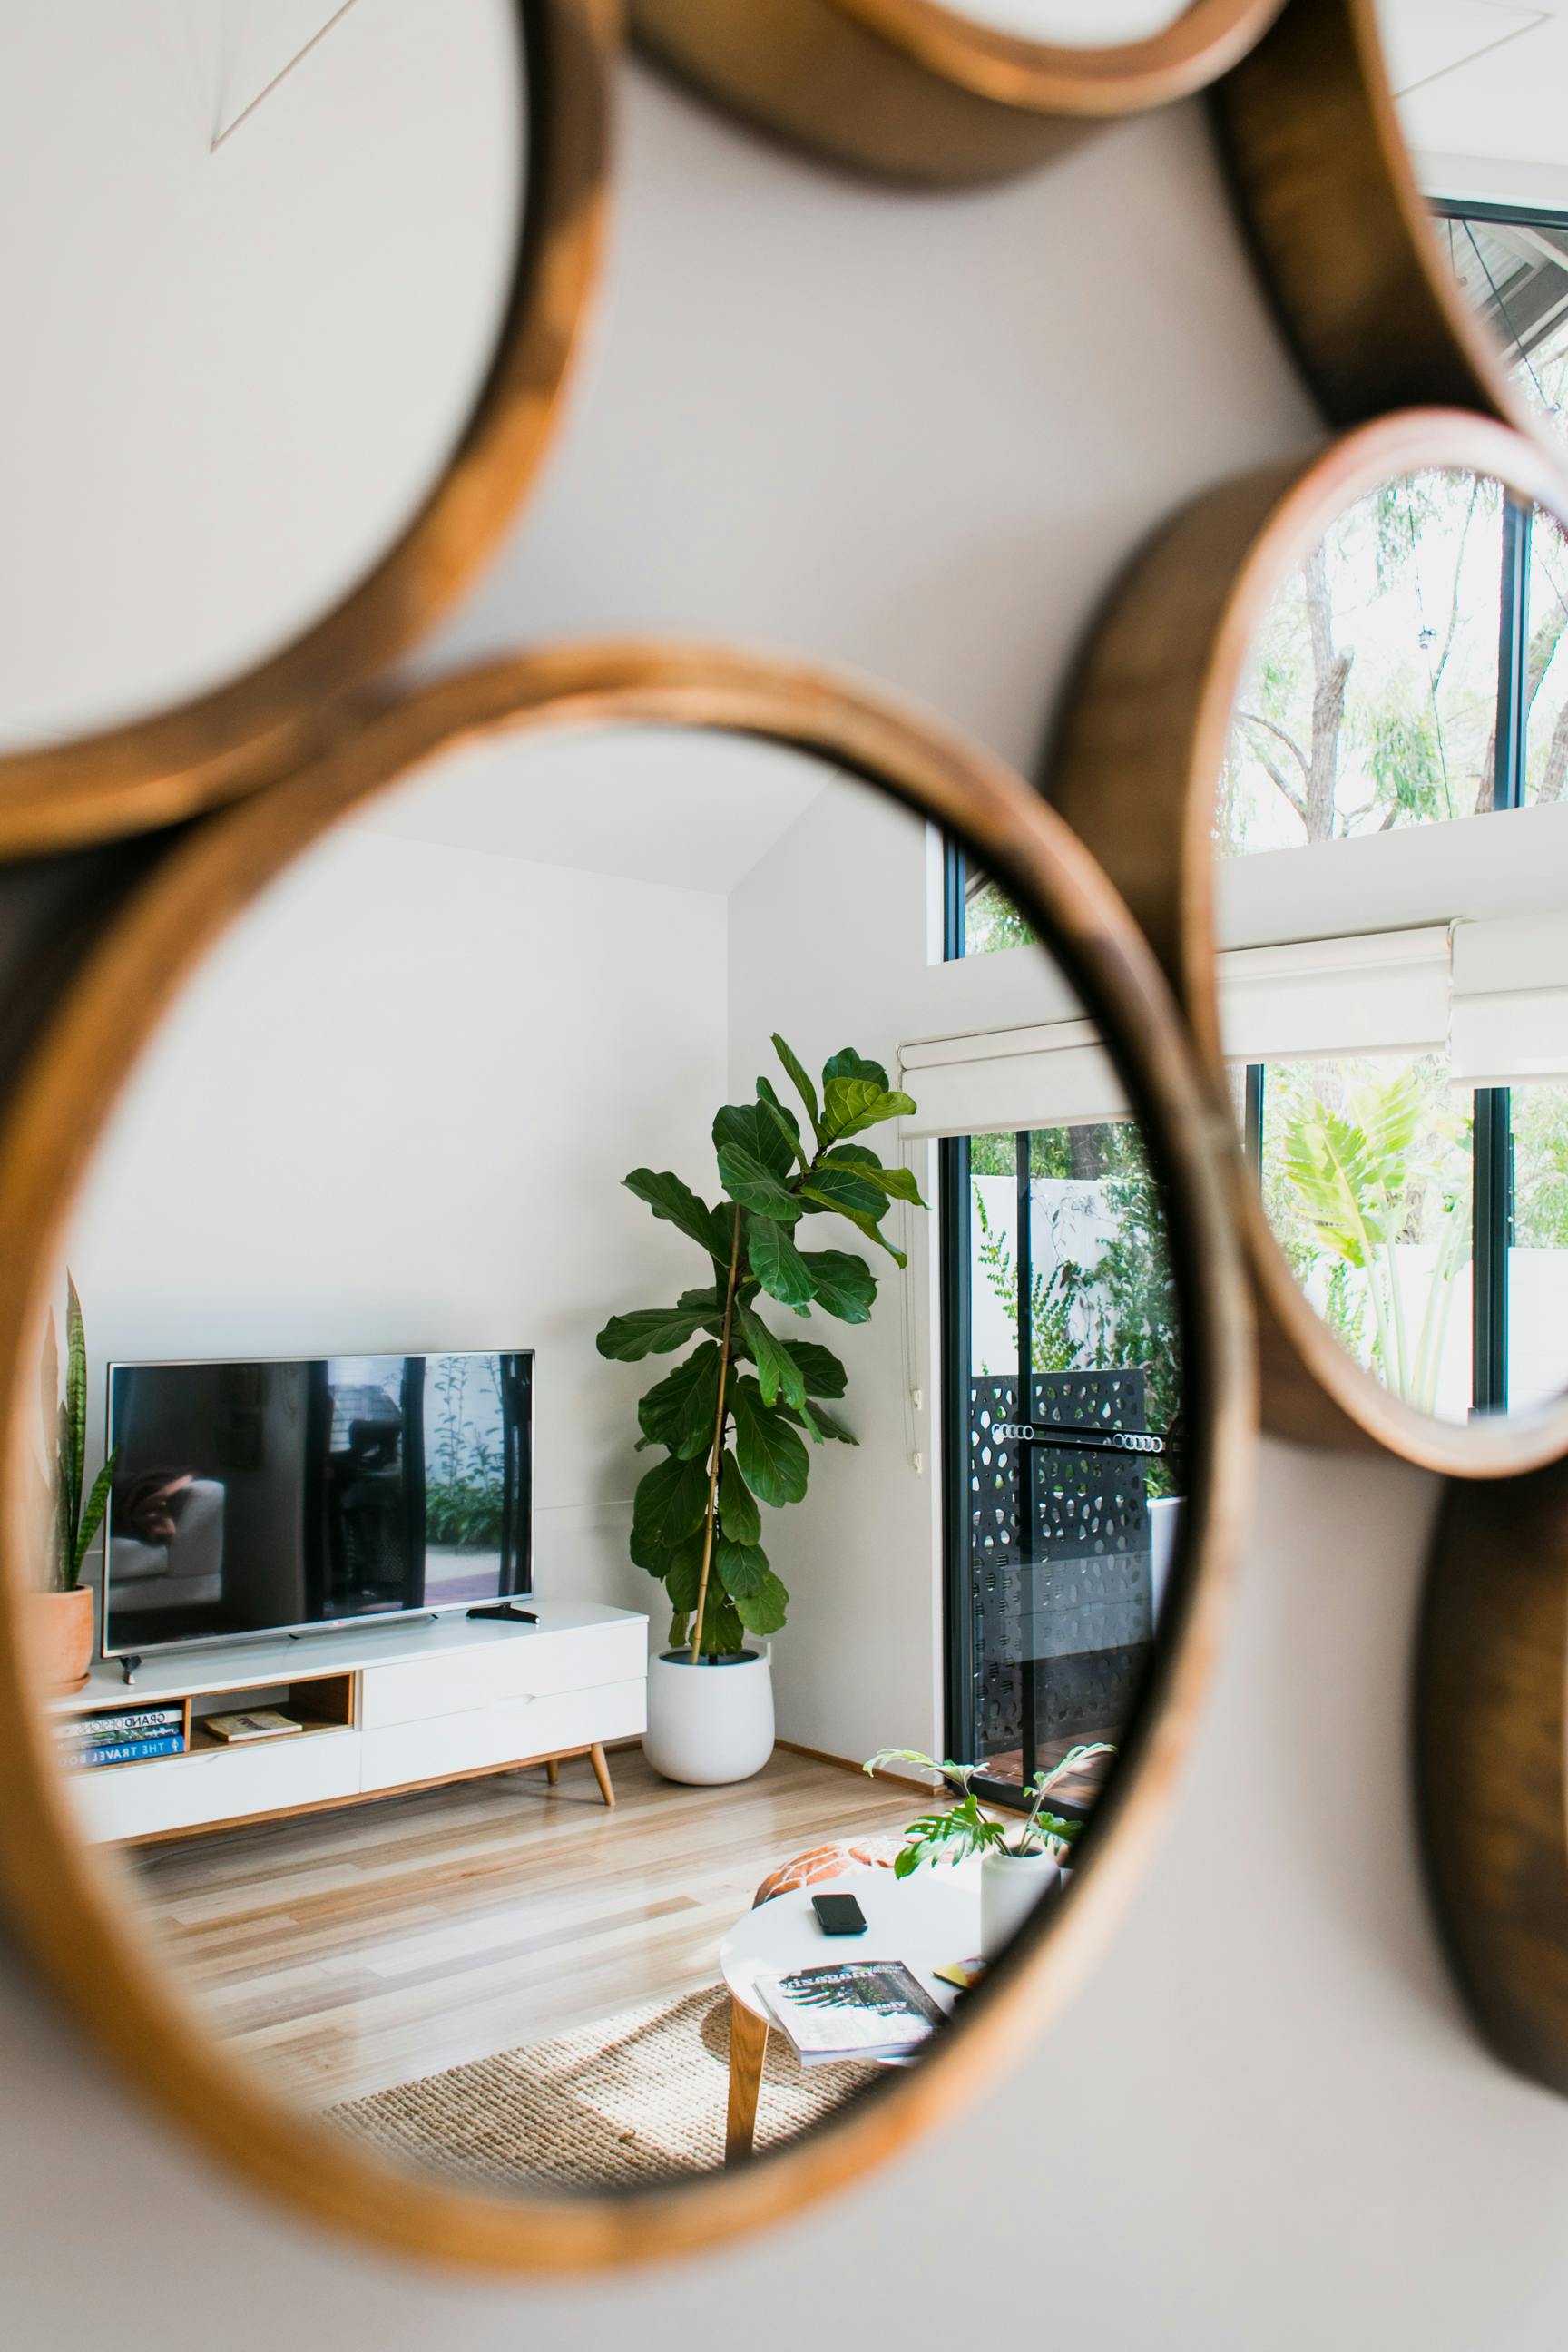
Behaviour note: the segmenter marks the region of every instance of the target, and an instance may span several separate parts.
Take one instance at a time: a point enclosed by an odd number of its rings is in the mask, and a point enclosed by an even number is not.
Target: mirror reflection
[[[1116,1071],[1048,952],[1022,935],[965,961],[963,862],[912,814],[799,754],[716,734],[648,731],[489,740],[447,756],[316,846],[245,916],[178,1004],[114,1118],[75,1214],[61,1276],[62,1552],[90,1600],[99,1656],[50,1706],[83,1832],[121,1858],[126,1902],[211,2031],[281,2094],[395,2161],[502,2187],[612,2188],[737,2161],[810,2129],[932,2049],[1026,1918],[1063,1898],[1153,1659],[1184,1493],[1182,1339],[1162,1193]]]
[[[1192,0],[943,0],[952,12],[986,27],[1044,45],[1075,47],[1111,47],[1151,39],[1168,29],[1188,12]]]
[[[1568,432],[1568,133],[1558,96],[1568,75],[1568,16],[1556,7],[1501,8],[1476,0],[1452,0],[1436,8],[1426,0],[1377,0],[1377,16],[1400,119],[1422,187],[1433,207],[1439,241],[1473,306],[1494,332],[1518,390],[1529,406]]]
[[[1222,960],[1220,1009],[1236,1106],[1270,1224],[1306,1294],[1352,1358],[1416,1410],[1452,1421],[1545,1404],[1568,1384],[1568,897],[1563,783],[1568,772],[1568,552],[1560,526],[1493,481],[1454,470],[1394,479],[1342,514],[1274,600],[1258,636],[1235,711],[1216,816]]]

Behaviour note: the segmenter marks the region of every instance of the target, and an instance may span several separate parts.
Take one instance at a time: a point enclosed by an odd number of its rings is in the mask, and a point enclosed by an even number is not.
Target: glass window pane
[[[1390,483],[1347,510],[1275,601],[1256,640],[1233,723],[1215,821],[1224,855],[1263,851],[1482,813],[1492,805],[1502,558],[1502,495],[1500,484],[1468,473],[1436,470]]]
[[[1456,214],[1440,218],[1437,226],[1453,267],[1471,301],[1502,346],[1516,384],[1527,401],[1568,436],[1568,224],[1541,219],[1496,220]]]
[[[1524,800],[1542,803],[1562,800],[1568,773],[1568,541],[1555,520],[1536,509],[1530,534],[1528,630],[1529,648],[1525,689],[1528,715]]]
[[[1509,1255],[1509,1403],[1516,1411],[1541,1404],[1568,1390],[1568,1087],[1544,1085],[1513,1088],[1511,1098],[1514,1202],[1512,1237]]]
[[[969,875],[965,893],[963,940],[964,955],[984,954],[1031,944],[1036,936],[1024,917],[996,884],[980,874]]]
[[[1307,1296],[1352,1356],[1387,1387],[1421,1410],[1459,1421],[1468,1417],[1472,1401],[1471,1274],[1472,1098],[1452,1089],[1445,1056],[1268,1063],[1264,1077],[1263,1197],[1268,1221]]]

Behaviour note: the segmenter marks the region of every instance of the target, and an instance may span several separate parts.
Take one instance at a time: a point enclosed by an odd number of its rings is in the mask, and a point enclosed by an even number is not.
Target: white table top
[[[754,1986],[758,1976],[785,1970],[854,1961],[903,1961],[946,2012],[952,2012],[957,1990],[935,1977],[936,1967],[973,1958],[980,1949],[979,1862],[922,1867],[900,1882],[890,1869],[855,1868],[839,1876],[783,1894],[746,1914],[721,1942],[719,1958],[724,1979],[731,1993],[756,2016],[773,2023],[772,2013]],[[812,1896],[824,1893],[854,1895],[868,1921],[865,1935],[830,1937],[822,1931],[812,1907]]]

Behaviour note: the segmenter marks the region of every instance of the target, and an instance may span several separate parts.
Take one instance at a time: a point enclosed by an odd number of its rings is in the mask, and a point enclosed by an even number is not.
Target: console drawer
[[[360,1782],[359,1740],[351,1729],[308,1733],[231,1749],[206,1751],[71,1773],[68,1782],[86,1835],[92,1841],[139,1838],[347,1798],[358,1793]]]
[[[542,1757],[556,1751],[637,1736],[646,1728],[646,1681],[640,1672],[637,1678],[597,1688],[507,1700],[446,1715],[363,1730],[359,1738],[363,1790],[389,1789]]]
[[[630,1617],[563,1631],[520,1629],[481,1647],[363,1670],[359,1721],[366,1731],[484,1709],[512,1700],[533,1700],[626,1682],[646,1675],[647,1644],[646,1621]]]

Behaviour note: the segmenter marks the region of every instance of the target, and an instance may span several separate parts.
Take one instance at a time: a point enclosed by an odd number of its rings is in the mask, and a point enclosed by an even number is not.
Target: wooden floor
[[[580,2022],[720,1982],[716,1948],[770,1868],[826,1838],[900,1831],[921,1809],[921,1792],[781,1751],[753,1781],[712,1790],[681,1789],[657,1779],[635,1748],[612,1753],[617,1807],[604,1809],[587,1762],[563,1764],[552,1790],[542,1769],[135,1851],[128,1857],[151,1915],[186,1986],[217,2032],[249,2055],[289,2094],[319,2107],[558,2033]]]

